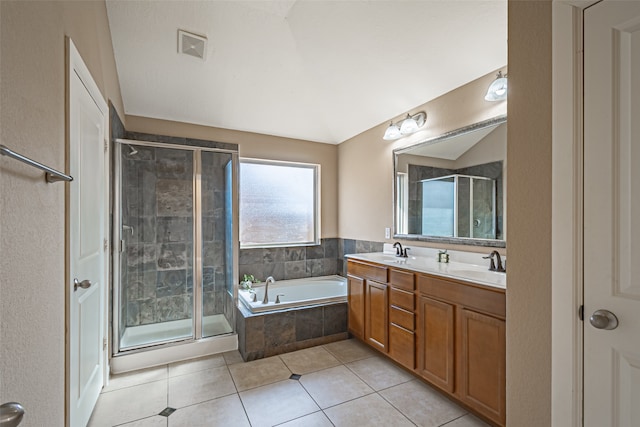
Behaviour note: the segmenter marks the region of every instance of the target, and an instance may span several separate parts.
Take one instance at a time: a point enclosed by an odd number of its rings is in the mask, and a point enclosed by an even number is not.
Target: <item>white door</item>
[[[69,417],[69,426],[74,427],[84,427],[89,419],[103,385],[105,360],[105,354],[103,346],[105,315],[104,308],[106,281],[105,213],[105,141],[107,106],[73,44],[69,39],[68,46],[69,63],[68,74],[68,108],[69,172],[74,179],[69,185],[68,210],[68,231],[69,261],[67,297],[68,365],[67,369]]]
[[[584,425],[588,427],[617,426],[640,427],[640,1],[611,1],[607,0],[585,9],[584,46],[584,103],[584,141],[585,145],[584,198]],[[599,309],[606,310],[618,318],[616,329],[601,329],[616,323],[606,318],[607,312],[589,319]]]

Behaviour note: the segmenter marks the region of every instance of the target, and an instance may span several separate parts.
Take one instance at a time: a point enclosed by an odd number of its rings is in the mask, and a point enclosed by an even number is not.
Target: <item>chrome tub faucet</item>
[[[275,279],[271,276],[269,276],[265,281],[265,286],[264,297],[262,302],[263,304],[267,304],[269,303],[268,294],[268,288],[270,283],[275,283]]]

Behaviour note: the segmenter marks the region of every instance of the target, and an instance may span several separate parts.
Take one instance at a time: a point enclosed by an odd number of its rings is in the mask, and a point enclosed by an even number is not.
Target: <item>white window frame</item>
[[[314,182],[313,197],[314,203],[313,236],[313,240],[304,242],[286,242],[272,243],[250,244],[244,244],[240,240],[240,249],[264,248],[281,247],[310,246],[320,245],[321,203],[320,195],[321,193],[321,168],[320,164],[276,160],[249,158],[241,157],[239,161],[240,165],[239,170],[239,201],[242,197],[242,164],[245,163],[259,164],[272,166],[295,167],[310,169],[314,171]],[[242,209],[239,209],[239,225],[242,214]],[[241,236],[241,229],[239,234]]]

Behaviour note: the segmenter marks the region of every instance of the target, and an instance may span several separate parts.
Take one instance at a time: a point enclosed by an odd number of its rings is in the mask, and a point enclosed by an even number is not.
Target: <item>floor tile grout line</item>
[[[344,366],[362,381],[375,391],[378,392],[403,384],[410,382],[414,380],[414,378],[409,378],[408,380],[377,390],[362,377],[353,369],[347,364],[344,364]],[[376,355],[378,358],[384,361],[385,359]],[[358,360],[359,361],[349,362],[349,364],[351,364],[360,361]],[[360,360],[364,360],[366,359],[362,359]]]
[[[469,412],[465,412],[465,413],[451,420],[439,425],[438,427],[442,427],[466,416],[470,414]]]
[[[363,395],[352,398],[349,399],[342,402],[331,405],[325,408],[321,408],[321,410],[325,411],[325,410],[333,408],[349,402],[351,402],[370,395],[376,394],[376,391],[372,389],[372,392],[364,394]]]
[[[246,418],[248,423],[249,423],[249,426],[253,426],[252,425],[251,419],[250,419],[246,408],[243,400],[241,397],[239,392],[237,392],[236,395],[241,404]]]
[[[319,409],[321,411],[323,411],[323,409],[313,396],[307,389],[302,382],[298,380],[298,382],[302,388],[316,405]]]
[[[290,420],[284,421],[281,423],[276,424],[271,427],[278,427],[293,421],[302,419],[303,418],[314,414],[321,413],[326,417],[332,425],[333,426],[335,426],[328,417],[324,414],[322,409],[319,409],[319,410],[294,418]]]
[[[196,402],[191,403],[187,405],[183,406],[172,408],[176,410],[176,411],[185,409],[205,403],[211,402],[216,400],[234,395],[238,395],[237,391],[232,393],[221,395],[217,397]],[[168,403],[167,406],[169,406]]]
[[[239,393],[239,390],[230,368],[229,367],[227,364],[226,367],[232,382],[236,391],[236,393]]]
[[[151,381],[149,381],[133,384],[127,386],[121,387],[111,390],[103,391],[105,390],[101,391],[100,395],[104,395],[122,390],[124,390],[139,386],[150,384],[163,381],[168,381],[168,377],[163,379],[158,379]]]
[[[398,411],[401,414],[414,425],[416,426],[419,425],[415,422],[406,414],[399,408],[395,406],[392,402],[385,398],[380,392],[381,391],[389,389],[390,387],[376,392],[380,397],[392,407]]]
[[[329,421],[333,427],[336,427],[336,425],[333,421],[325,411],[324,409],[321,409],[321,411],[324,415]]]

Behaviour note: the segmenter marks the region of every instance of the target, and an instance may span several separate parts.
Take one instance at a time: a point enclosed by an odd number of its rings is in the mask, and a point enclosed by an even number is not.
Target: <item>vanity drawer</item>
[[[390,304],[393,306],[397,306],[410,311],[414,311],[414,294],[394,287],[390,287]]]
[[[389,318],[390,322],[411,331],[415,330],[415,318],[414,313],[397,307],[395,306],[391,306],[389,314]]]
[[[391,269],[389,271],[389,280],[390,284],[394,287],[403,289],[409,291],[413,291],[415,288],[414,273]]]
[[[385,267],[366,264],[362,264],[354,261],[348,260],[348,274],[359,277],[373,280],[382,283],[387,283],[387,268]]]

